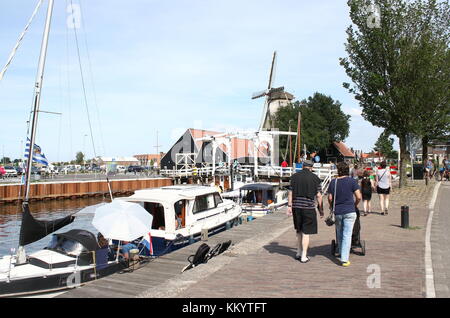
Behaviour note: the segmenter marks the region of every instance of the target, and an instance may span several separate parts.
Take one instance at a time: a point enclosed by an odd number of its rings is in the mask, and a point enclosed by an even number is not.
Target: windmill
[[[269,80],[268,85],[266,90],[258,92],[253,94],[252,99],[256,99],[265,96],[265,100],[264,105],[262,116],[259,127],[260,131],[264,129],[270,130],[270,129],[274,128],[273,123],[273,117],[276,112],[280,106],[287,106],[294,97],[293,95],[285,91],[283,86],[274,88],[273,85],[275,74],[276,55],[276,51],[274,51],[269,75]]]

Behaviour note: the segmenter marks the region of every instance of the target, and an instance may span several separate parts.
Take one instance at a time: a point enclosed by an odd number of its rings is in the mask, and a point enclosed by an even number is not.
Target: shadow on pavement
[[[340,261],[335,257],[331,253],[331,244],[326,244],[328,245],[315,246],[308,248],[308,256],[312,257],[319,256],[324,256],[332,262],[337,265],[341,265]],[[297,249],[295,248],[281,245],[277,242],[273,242],[263,247],[271,254],[275,253],[295,258]]]

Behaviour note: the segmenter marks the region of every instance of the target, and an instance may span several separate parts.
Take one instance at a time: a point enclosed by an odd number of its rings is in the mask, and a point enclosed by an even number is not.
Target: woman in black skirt
[[[371,210],[371,203],[370,203],[372,195],[372,192],[374,188],[374,183],[373,179],[372,179],[369,171],[365,170],[363,174],[363,177],[361,181],[361,188],[362,196],[364,211],[363,216],[366,216]]]

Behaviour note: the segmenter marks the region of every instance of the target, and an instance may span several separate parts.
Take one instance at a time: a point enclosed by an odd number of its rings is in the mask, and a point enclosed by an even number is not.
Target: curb
[[[435,204],[436,203],[437,195],[441,184],[439,181],[435,186],[430,204],[429,205],[429,210],[430,210],[427,223],[425,239],[425,256],[424,254],[425,262],[425,272],[426,298],[436,298],[435,288],[434,281],[434,275],[432,263],[431,248],[431,230]]]

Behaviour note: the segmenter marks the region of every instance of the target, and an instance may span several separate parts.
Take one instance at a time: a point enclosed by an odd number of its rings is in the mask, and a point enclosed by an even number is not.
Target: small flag
[[[144,236],[143,239],[143,243],[149,251],[151,256],[152,254],[153,256],[153,249],[152,238],[150,232]]]
[[[34,144],[33,151],[32,160],[45,166],[48,166],[49,164],[48,160],[42,152],[41,147],[37,146],[39,145]],[[30,144],[30,140],[28,137],[27,140],[25,151],[25,157],[27,160],[29,156]]]

